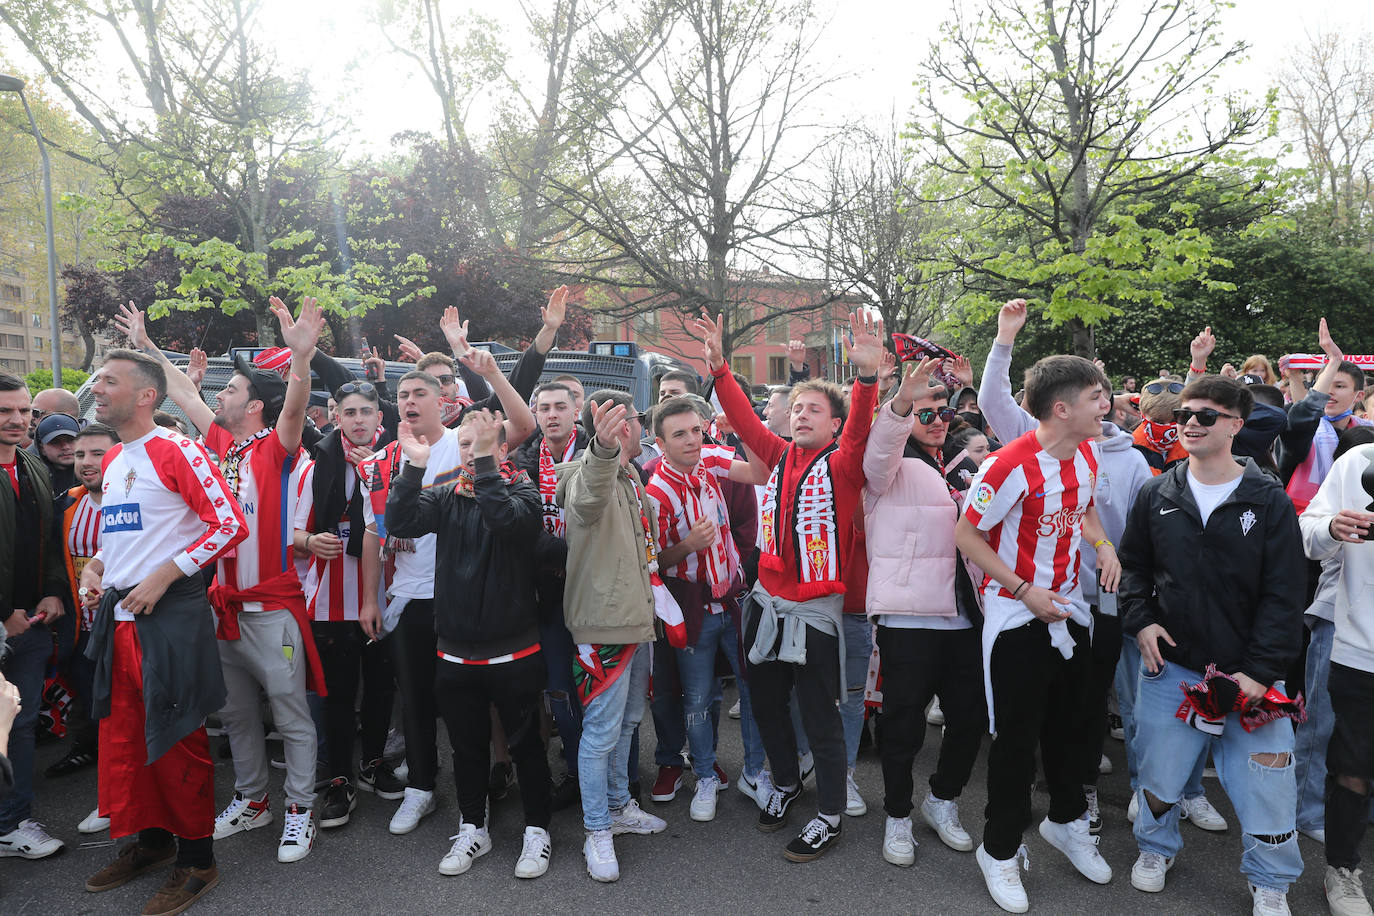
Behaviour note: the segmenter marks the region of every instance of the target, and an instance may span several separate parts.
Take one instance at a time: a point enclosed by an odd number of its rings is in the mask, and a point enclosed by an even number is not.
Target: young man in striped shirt
[[[983,658],[991,730],[995,737],[989,753],[987,823],[976,856],[993,900],[1007,912],[1025,912],[1029,905],[1019,877],[1018,860],[1027,858],[1020,839],[1031,820],[1030,784],[1037,746],[1051,795],[1050,812],[1039,832],[1091,880],[1104,884],[1111,880],[1111,868],[1098,853],[1090,828],[1081,774],[1098,753],[1091,721],[1089,628],[1092,621],[1078,581],[1080,541],[1087,540],[1095,548],[1104,591],[1114,591],[1121,571],[1113,545],[1105,537],[1092,504],[1098,461],[1095,438],[1111,403],[1109,381],[1091,362],[1076,356],[1053,356],[1040,360],[1026,372],[1025,408],[1039,421],[1038,427],[1004,446],[985,461],[970,486],[963,514],[956,527],[956,547],[987,575],[982,587],[984,599]]]

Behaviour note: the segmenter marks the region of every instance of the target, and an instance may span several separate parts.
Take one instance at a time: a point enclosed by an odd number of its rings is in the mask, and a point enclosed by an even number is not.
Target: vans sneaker
[[[792,862],[807,862],[818,858],[827,852],[840,838],[842,824],[832,825],[825,817],[817,816],[807,823],[799,835],[786,845],[783,856]]]
[[[765,832],[771,832],[777,830],[785,823],[787,812],[791,805],[801,794],[802,790],[800,784],[787,791],[773,787],[766,803],[757,822],[758,829]]]

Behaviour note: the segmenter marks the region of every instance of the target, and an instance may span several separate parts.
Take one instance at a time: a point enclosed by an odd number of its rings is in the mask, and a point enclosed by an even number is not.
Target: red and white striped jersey
[[[223,477],[201,446],[177,432],[159,427],[135,442],[118,444],[103,457],[101,556],[104,566],[102,588],[121,590],[131,588],[171,558],[188,577],[223,555],[244,539],[248,526]]]
[[[220,558],[217,580],[240,590],[250,589],[292,567],[294,491],[290,478],[301,452],[288,455],[274,429],[269,428],[237,444],[225,429],[216,425],[205,434],[206,447],[221,456],[221,468],[230,491],[235,497],[247,523],[247,536],[233,552]],[[259,602],[243,602],[243,609],[250,612],[267,609]]]
[[[659,551],[679,543],[689,534],[692,522],[685,505],[685,496],[673,482],[656,471],[644,490],[656,503],[658,512]],[[735,450],[725,446],[706,444],[702,446],[698,469],[713,476],[718,482],[728,481]],[[688,553],[674,568],[660,570],[660,575],[692,582],[706,581],[706,573],[700,568],[703,551]],[[717,516],[714,520],[722,532],[729,532],[728,508],[723,499],[709,501],[716,510]],[[663,457],[659,467],[668,461]]]
[[[70,525],[65,533],[67,547],[74,558],[93,558],[100,548],[101,505],[93,498],[91,492],[83,492],[73,509]]]
[[[328,561],[311,554],[304,587],[308,610],[315,621],[358,621],[363,591],[360,559],[345,554]],[[313,489],[315,462],[306,462],[301,478],[295,518],[295,528],[304,531],[333,531],[346,546],[351,534],[351,527],[347,514],[334,525],[317,525],[314,512]],[[350,500],[359,482],[353,466],[347,464],[344,477],[345,497]],[[383,602],[380,592],[377,597],[380,606]]]
[[[1084,516],[1091,505],[1098,467],[1098,447],[1089,440],[1082,443],[1071,459],[1061,461],[1043,450],[1034,429],[1003,447],[985,460],[970,485],[964,514],[968,521],[989,534],[989,544],[1020,579],[1067,596],[1078,589],[1079,552]],[[996,594],[1010,598],[1010,591],[1000,586]],[[995,585],[988,577],[984,583],[984,592]]]

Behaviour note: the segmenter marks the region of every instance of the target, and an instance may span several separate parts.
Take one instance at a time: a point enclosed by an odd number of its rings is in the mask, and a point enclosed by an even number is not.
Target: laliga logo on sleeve
[[[988,508],[995,494],[993,487],[986,483],[981,483],[974,493],[972,501],[974,508],[980,512]]]

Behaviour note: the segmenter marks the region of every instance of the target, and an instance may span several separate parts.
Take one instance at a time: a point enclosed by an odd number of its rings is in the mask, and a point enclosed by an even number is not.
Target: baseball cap
[[[53,440],[62,436],[75,437],[80,431],[80,426],[77,421],[69,415],[58,413],[45,415],[38,425],[35,432],[35,439],[41,443],[48,444]]]
[[[248,379],[254,390],[265,405],[265,418],[274,422],[284,404],[287,387],[285,379],[276,371],[262,368],[256,359],[252,362],[248,361],[242,353],[237,353],[234,358],[235,371]]]

